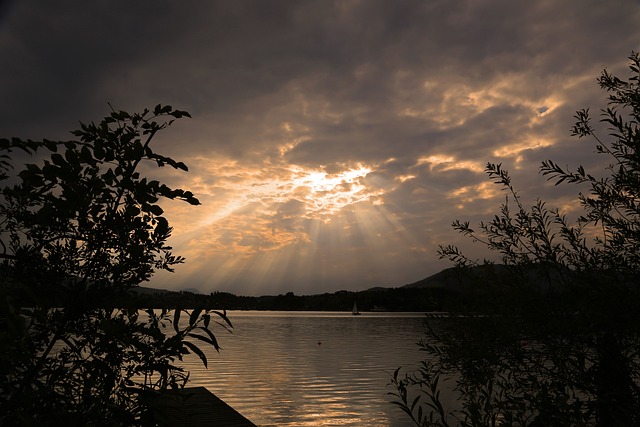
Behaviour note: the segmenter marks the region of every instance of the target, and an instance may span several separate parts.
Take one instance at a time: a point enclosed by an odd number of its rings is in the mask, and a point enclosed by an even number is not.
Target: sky
[[[109,113],[109,104],[132,113],[163,103],[190,112],[192,118],[177,121],[154,141],[156,151],[188,164],[188,174],[161,170],[165,183],[194,192],[203,205],[195,207],[175,201],[162,203],[174,232],[169,244],[187,260],[172,273],[158,273],[147,286],[178,290],[190,287],[204,293],[224,291],[241,295],[306,294],[398,286],[417,281],[453,265],[437,257],[438,244],[456,244],[471,257],[490,257],[485,248],[456,233],[450,225],[455,218],[475,224],[492,218],[506,195],[483,173],[486,162],[501,163],[528,204],[540,197],[572,217],[577,216],[576,186],[555,186],[537,173],[541,160],[601,172],[608,160],[595,154],[595,142],[569,136],[575,111],[589,106],[596,113],[607,101],[596,80],[603,68],[627,78],[627,56],[640,48],[640,1],[626,0],[446,0],[343,1],[333,0],[135,1],[0,1],[0,137],[70,139],[79,122],[98,121]]]

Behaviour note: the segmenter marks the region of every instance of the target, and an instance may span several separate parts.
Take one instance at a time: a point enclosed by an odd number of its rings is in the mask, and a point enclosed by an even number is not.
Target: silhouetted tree
[[[115,110],[98,124],[84,124],[72,134],[78,139],[65,142],[0,139],[0,245],[0,425],[132,425],[140,422],[144,409],[139,395],[149,390],[184,387],[189,375],[175,362],[192,351],[206,364],[207,360],[202,350],[193,343],[194,339],[219,349],[210,322],[213,316],[224,326],[231,327],[225,313],[195,309],[181,322],[182,310],[142,310],[124,307],[114,309],[110,301],[120,300],[133,287],[149,279],[155,270],[171,270],[184,259],[172,254],[167,242],[172,230],[158,202],[163,198],[181,200],[193,205],[200,204],[191,192],[173,188],[142,176],[140,165],[150,163],[187,171],[184,164],[155,152],[151,144],[155,136],[177,119],[190,114],[160,104],[151,111],[133,114]],[[21,152],[32,156],[36,162],[20,166],[15,163]]]
[[[609,156],[610,164],[602,177],[588,173],[581,165],[574,172],[549,160],[542,163],[540,171],[558,184],[565,182],[583,184],[589,190],[577,196],[584,213],[573,224],[562,213],[539,200],[531,207],[525,206],[509,175],[500,165],[488,164],[486,170],[491,180],[506,189],[506,199],[495,218],[473,229],[468,222],[454,221],[454,228],[500,255],[500,264],[470,260],[455,246],[441,246],[440,255],[455,262],[459,269],[461,288],[465,289],[466,305],[448,317],[430,318],[428,331],[420,346],[428,355],[418,371],[402,377],[397,370],[393,379],[395,402],[420,426],[445,426],[455,422],[465,426],[631,426],[640,424],[640,286],[640,63],[640,56],[634,52],[630,56],[631,78],[623,80],[604,71],[598,80],[600,87],[609,93],[607,107],[602,112],[601,121],[609,128],[609,138],[601,138],[592,125],[588,110],[578,110],[572,132],[573,136],[594,138],[598,153]],[[459,400],[459,408],[445,408],[441,401],[442,381],[449,380]]]

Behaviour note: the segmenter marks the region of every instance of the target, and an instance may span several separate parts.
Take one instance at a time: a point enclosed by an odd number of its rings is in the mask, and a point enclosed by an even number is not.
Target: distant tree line
[[[131,292],[115,304],[149,308],[169,306],[179,308],[207,307],[228,310],[270,310],[331,311],[350,311],[355,301],[360,311],[423,312],[441,311],[454,304],[458,304],[462,296],[451,290],[444,288],[400,288],[378,288],[357,292],[344,290],[333,293],[326,293],[314,295],[296,295],[292,292],[278,295],[252,296],[240,296],[225,292],[216,292],[206,295],[186,291],[174,292],[167,291],[151,293]]]

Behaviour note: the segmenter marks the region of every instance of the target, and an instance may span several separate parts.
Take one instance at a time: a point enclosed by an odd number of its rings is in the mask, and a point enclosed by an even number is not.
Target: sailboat
[[[356,302],[355,301],[353,307],[352,311],[352,315],[359,315],[361,314],[358,310]]]

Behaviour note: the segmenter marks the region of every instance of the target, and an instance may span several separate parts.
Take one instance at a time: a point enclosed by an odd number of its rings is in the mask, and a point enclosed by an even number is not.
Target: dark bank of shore
[[[441,311],[447,304],[447,300],[452,296],[451,292],[441,288],[419,288],[401,287],[399,288],[376,288],[359,292],[343,291],[313,295],[295,295],[292,291],[282,295],[252,296],[239,296],[225,292],[214,292],[208,295],[186,291],[176,292],[143,288],[138,288],[126,304],[141,307],[161,307],[165,306],[184,308],[206,307],[216,309],[237,310],[332,311],[350,311],[355,300],[360,311],[390,311],[394,312],[407,311]]]
[[[216,309],[235,310],[321,311],[351,311],[355,301],[360,311],[367,312],[423,312],[444,311],[465,303],[465,293],[461,286],[475,282],[474,275],[463,277],[456,268],[449,268],[416,282],[397,287],[376,287],[360,291],[351,291],[343,290],[335,292],[312,295],[295,295],[293,291],[278,295],[252,296],[241,296],[226,292],[216,292],[206,295],[193,290],[185,290],[178,292],[141,287],[135,289],[127,303],[141,307],[166,307],[187,308],[204,307]]]

